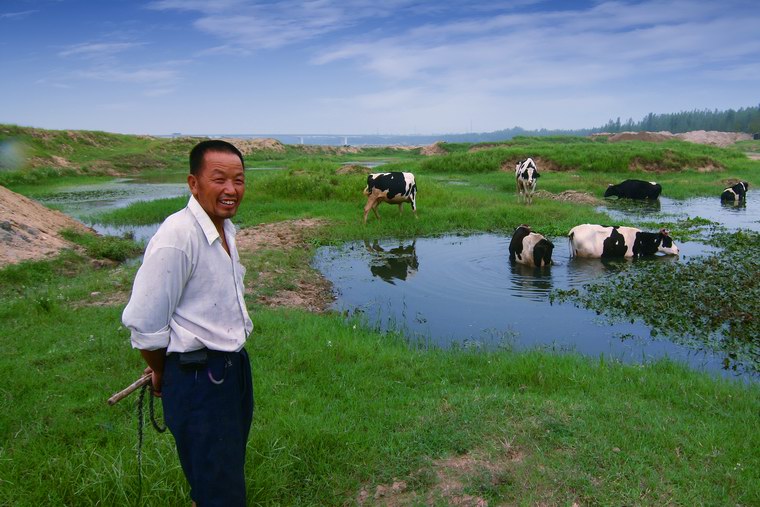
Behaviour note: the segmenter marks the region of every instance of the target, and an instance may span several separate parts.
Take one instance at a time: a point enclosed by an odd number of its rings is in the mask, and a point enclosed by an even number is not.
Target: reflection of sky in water
[[[132,225],[124,226],[116,226],[97,223],[94,216],[99,213],[125,207],[135,202],[142,201],[149,201],[190,195],[187,183],[150,183],[128,179],[117,179],[108,183],[103,184],[81,185],[74,187],[65,187],[53,193],[37,197],[37,200],[44,204],[58,209],[92,227],[99,233],[120,236],[126,233],[131,232],[136,240],[140,241],[149,239],[155,232],[160,224],[137,226]]]
[[[593,312],[567,304],[549,304],[548,295],[554,289],[581,288],[584,283],[611,276],[632,263],[677,262],[678,258],[661,256],[644,260],[620,260],[609,262],[591,259],[570,259],[568,243],[564,237],[555,239],[554,257],[556,266],[538,269],[510,264],[508,258],[509,237],[485,234],[466,237],[419,238],[415,241],[382,240],[374,244],[352,243],[337,247],[320,247],[313,263],[333,284],[338,298],[333,309],[362,312],[371,324],[383,329],[400,328],[413,338],[444,347],[454,344],[477,344],[489,347],[505,345],[518,349],[539,348],[564,351],[570,350],[595,357],[603,355],[634,363],[664,357],[688,363],[694,368],[721,371],[722,357],[688,348],[660,338],[651,339],[648,327],[638,322],[610,323]],[[680,243],[682,258],[705,253],[708,249],[699,243]],[[388,262],[393,249],[401,253],[402,260]]]
[[[625,199],[608,199],[604,206],[600,206],[599,210],[608,214],[614,218],[620,219],[627,218],[636,220],[649,221],[657,220],[658,215],[663,220],[673,221],[679,219],[701,217],[720,224],[730,229],[747,229],[760,232],[760,205],[749,198],[749,202],[740,205],[726,204],[721,203],[718,197],[703,197],[687,199],[682,201],[662,197],[654,202]]]
[[[36,197],[41,203],[60,209],[65,213],[83,221],[94,214],[121,208],[138,201],[146,201],[190,195],[187,183],[148,183],[125,179],[119,179],[103,184],[82,185],[60,189],[53,193]]]

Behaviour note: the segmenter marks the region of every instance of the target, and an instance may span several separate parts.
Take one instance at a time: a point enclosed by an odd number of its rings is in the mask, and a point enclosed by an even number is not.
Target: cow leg
[[[366,225],[367,219],[368,214],[371,208],[374,210],[374,206],[376,206],[376,203],[374,199],[370,198],[371,199],[368,199],[367,203],[364,208],[363,219],[363,221]],[[374,214],[377,214],[376,210]]]
[[[403,203],[399,203],[399,215],[403,214],[402,213],[402,209]]]
[[[374,207],[373,205],[372,210],[377,219],[380,220],[380,216],[377,210],[377,208],[380,202],[378,201],[377,200],[374,204]]]

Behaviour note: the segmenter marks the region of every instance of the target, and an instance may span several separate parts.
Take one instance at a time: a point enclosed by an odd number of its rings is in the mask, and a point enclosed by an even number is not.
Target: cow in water
[[[746,197],[746,193],[748,189],[748,182],[743,181],[725,189],[724,190],[721,195],[720,198],[722,202],[740,202],[745,201]]]
[[[638,199],[645,199],[656,200],[659,196],[662,190],[661,185],[655,182],[651,182],[629,179],[615,185],[609,184],[605,192],[604,197],[616,196],[621,198]]]
[[[589,224],[584,224],[572,228],[569,234],[571,256],[597,258],[608,258],[637,257],[653,255],[659,252],[669,255],[679,255],[679,249],[674,243],[667,230],[663,229],[656,233],[644,232],[632,227],[608,226]]]
[[[535,162],[530,158],[525,159],[527,160],[518,161],[515,168],[516,187],[518,194],[518,199],[528,204],[532,204],[532,196],[535,191],[537,183],[537,178],[540,177]]]
[[[554,247],[552,243],[540,234],[531,231],[529,225],[520,225],[514,232],[509,247],[509,261],[536,267],[547,266],[552,264],[551,256]]]
[[[389,172],[387,173],[377,173],[369,174],[367,178],[367,185],[363,193],[369,198],[364,208],[364,223],[366,223],[369,211],[372,210],[377,218],[381,219],[377,211],[377,206],[382,202],[399,205],[399,215],[402,211],[402,204],[406,202],[410,202],[416,218],[416,198],[417,188],[414,175],[408,172]]]

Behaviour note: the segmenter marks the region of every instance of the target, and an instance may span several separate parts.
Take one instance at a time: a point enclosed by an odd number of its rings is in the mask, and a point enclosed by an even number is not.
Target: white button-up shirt
[[[217,229],[196,199],[191,196],[187,207],[169,216],[162,224],[147,246],[142,265],[136,276],[131,297],[122,315],[122,323],[131,330],[131,343],[134,348],[148,350],[167,348],[167,352],[186,352],[204,347],[221,351],[240,351],[253,327],[243,299],[243,278],[245,270],[240,262],[235,241],[235,226],[228,220],[224,220],[224,231],[230,255],[224,250]]]

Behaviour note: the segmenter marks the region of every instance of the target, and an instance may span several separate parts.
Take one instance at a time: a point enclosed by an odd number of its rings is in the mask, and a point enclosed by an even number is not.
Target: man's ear
[[[187,180],[188,185],[191,192],[193,196],[197,197],[198,191],[198,181],[196,176],[192,174],[189,174]]]

